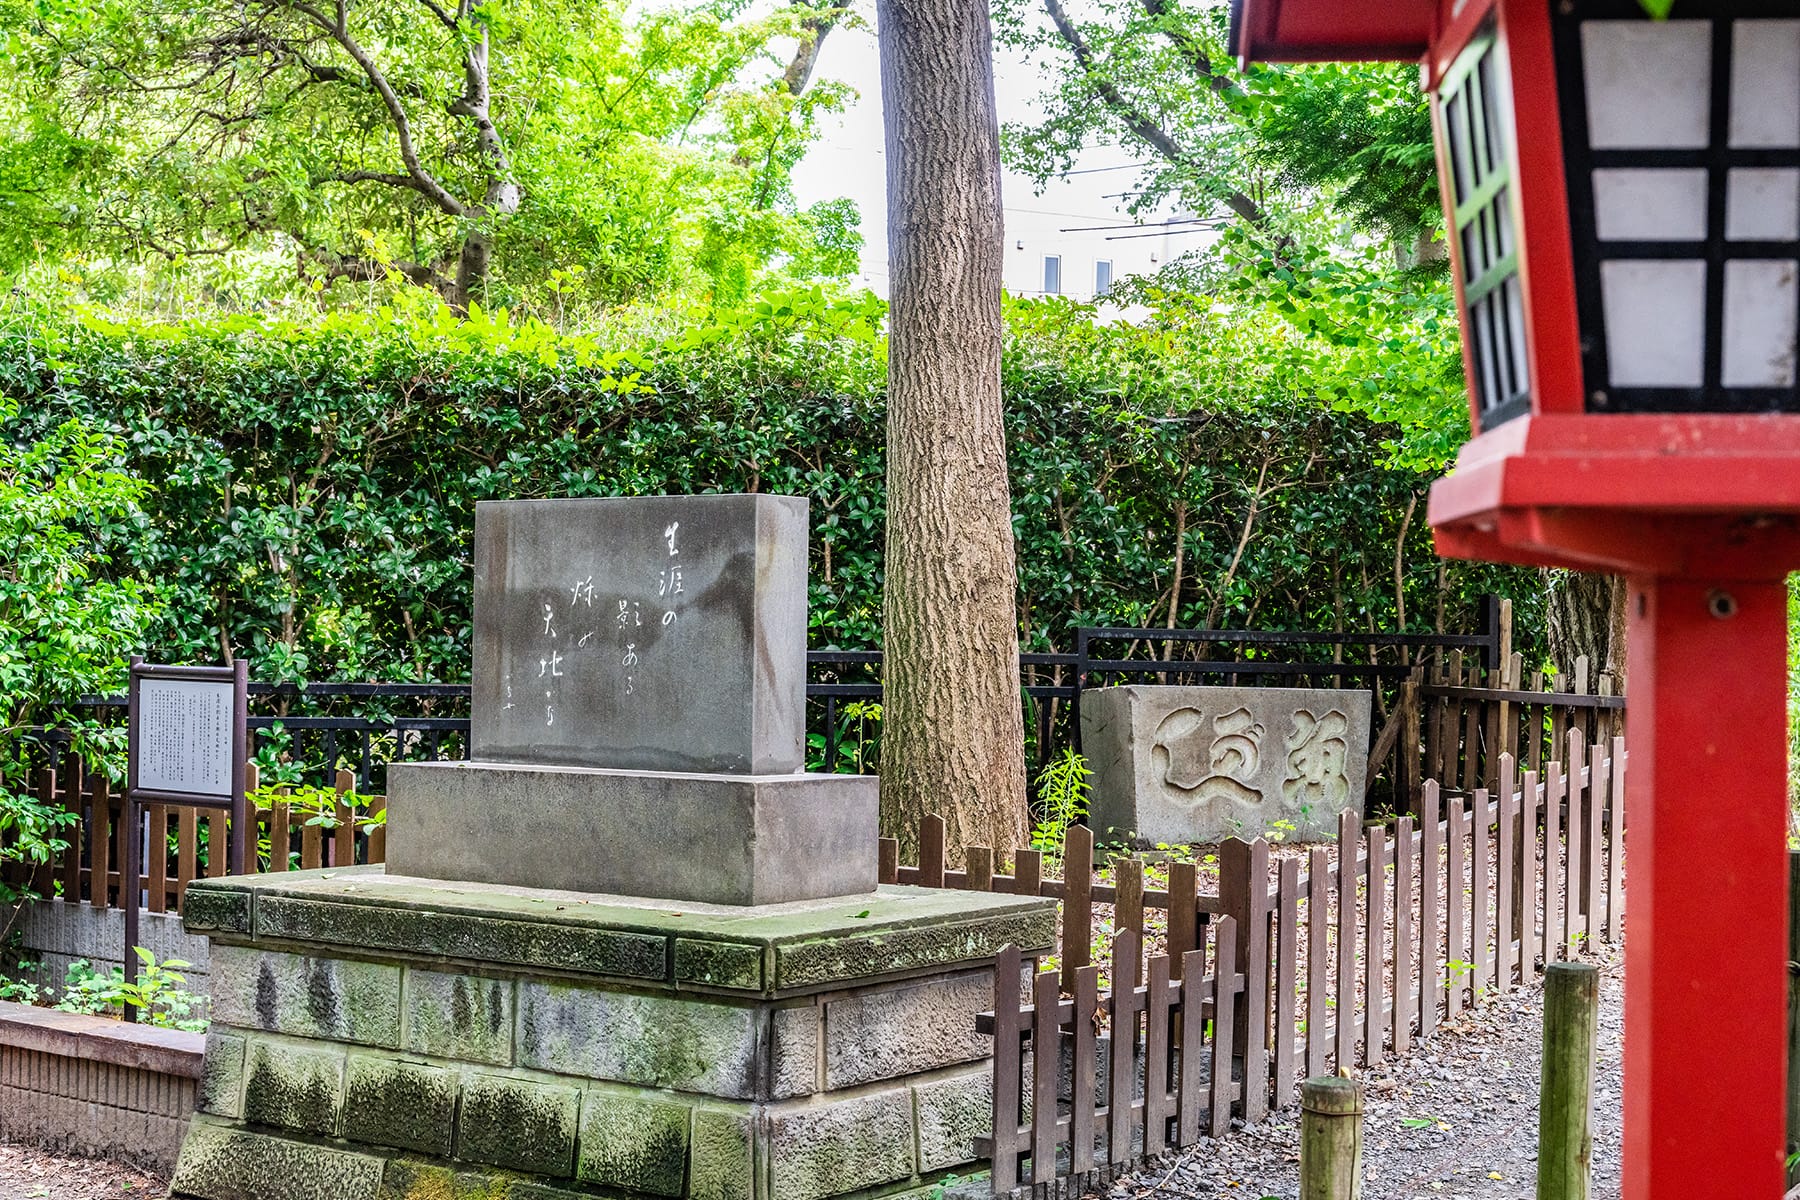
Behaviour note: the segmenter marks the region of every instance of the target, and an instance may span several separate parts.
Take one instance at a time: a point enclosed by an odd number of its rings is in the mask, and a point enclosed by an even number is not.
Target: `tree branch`
[[[1211,90],[1222,95],[1242,96],[1242,89],[1237,81],[1216,71],[1204,44],[1185,30],[1171,24],[1172,19],[1178,15],[1167,0],[1141,0],[1144,11],[1159,22],[1159,29],[1177,49],[1193,73]]]
[[[398,272],[416,285],[442,292],[451,282],[436,265],[410,262],[383,263],[360,257],[340,257],[317,251],[308,251],[306,257],[323,268],[320,275],[327,283],[342,280],[357,282],[385,282],[390,271]]]
[[[804,92],[816,68],[824,40],[849,9],[850,0],[825,0],[824,4],[814,4],[812,13],[803,19],[799,45],[784,74],[784,86],[791,95],[798,96]]]
[[[367,182],[378,182],[397,188],[419,191],[418,183],[412,176],[398,173],[359,170],[347,172],[315,176],[309,182],[315,185],[320,183],[333,182],[352,184]]]
[[[424,169],[413,141],[410,121],[399,96],[371,55],[349,32],[344,0],[337,0],[335,21],[310,4],[290,1],[294,10],[306,16],[329,34],[360,67],[386,107],[397,136],[400,154],[408,175],[415,181],[416,189],[449,215],[464,216],[468,207]]]
[[[503,140],[491,118],[489,107],[490,88],[488,70],[488,36],[484,25],[478,38],[464,52],[465,88],[463,94],[449,105],[449,113],[469,119],[476,127],[478,143],[493,175],[510,182],[512,174],[511,164]]]
[[[1044,6],[1062,40],[1074,56],[1085,80],[1099,98],[1113,110],[1134,134],[1167,160],[1178,166],[1188,166],[1192,157],[1158,122],[1135,106],[1103,72],[1090,45],[1065,10],[1060,0],[1043,0]],[[1266,214],[1258,203],[1240,189],[1225,188],[1219,198],[1226,207],[1250,224],[1261,226],[1266,224]]]
[[[458,18],[432,0],[419,0],[433,15],[436,19],[448,29],[455,31],[458,23]]]

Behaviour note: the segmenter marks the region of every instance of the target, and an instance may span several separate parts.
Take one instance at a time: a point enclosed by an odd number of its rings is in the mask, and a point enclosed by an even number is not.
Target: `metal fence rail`
[[[1041,767],[1068,745],[1080,749],[1080,695],[1084,688],[1133,681],[1188,684],[1366,687],[1376,692],[1378,712],[1390,711],[1404,682],[1428,655],[1466,654],[1485,664],[1502,664],[1510,651],[1509,619],[1501,600],[1485,598],[1481,630],[1475,633],[1417,634],[1086,627],[1075,630],[1073,653],[1022,653],[1020,687],[1030,760]],[[303,766],[312,782],[327,782],[341,766],[354,774],[359,792],[382,791],[387,762],[455,760],[469,756],[470,686],[456,683],[251,683],[251,750],[269,764],[283,759]],[[878,651],[826,649],[808,651],[807,761],[809,769],[827,772],[869,770],[879,746],[882,654]],[[124,697],[86,697],[81,706],[106,723],[124,723]],[[47,762],[58,759],[52,733]]]

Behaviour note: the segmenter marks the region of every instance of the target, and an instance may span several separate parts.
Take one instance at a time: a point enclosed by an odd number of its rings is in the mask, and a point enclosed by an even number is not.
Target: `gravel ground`
[[[165,1186],[162,1182],[104,1161],[71,1159],[16,1145],[0,1144],[0,1197],[4,1200],[137,1200],[141,1197],[157,1197],[165,1194]]]
[[[1443,1196],[1528,1200],[1535,1195],[1537,1110],[1542,1030],[1542,989],[1538,986],[1498,996],[1416,1047],[1407,1060],[1361,1074],[1368,1091],[1364,1154],[1365,1194],[1372,1200],[1431,1200]],[[1289,1108],[1253,1128],[1235,1127],[1227,1138],[1202,1142],[1117,1182],[1104,1194],[1109,1200],[1293,1198],[1298,1194],[1298,1108]],[[1593,958],[1602,968],[1593,1183],[1593,1200],[1617,1200],[1620,1193],[1623,949],[1604,947]]]

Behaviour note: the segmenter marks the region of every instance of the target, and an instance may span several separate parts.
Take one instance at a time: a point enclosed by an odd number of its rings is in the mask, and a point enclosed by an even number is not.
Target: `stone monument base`
[[[889,886],[861,895],[748,909],[424,880],[357,868],[194,882],[185,898],[188,929],[212,936],[212,1013],[199,1110],[184,1144],[172,1191],[199,1200],[562,1200],[619,1194],[705,1200],[807,1200],[906,1193],[968,1170],[990,1119],[990,1039],[975,1033],[975,1013],[991,1007],[994,955],[1009,942],[1034,955],[1053,945],[1053,901]]]
[[[386,864],[395,874],[733,905],[773,904],[873,891],[877,881],[878,781],[876,777],[820,774],[730,775],[473,762],[391,763],[388,778]]]

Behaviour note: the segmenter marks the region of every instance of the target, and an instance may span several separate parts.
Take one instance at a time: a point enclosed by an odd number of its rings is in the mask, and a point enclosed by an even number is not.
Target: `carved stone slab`
[[[1339,813],[1348,808],[1362,814],[1370,737],[1371,697],[1367,691],[1275,688],[1226,688],[1135,685],[1088,690],[1081,699],[1083,749],[1093,769],[1090,822],[1103,837],[1109,828],[1155,842],[1212,844],[1233,837],[1249,838],[1277,832],[1286,841],[1318,841],[1335,836]]]
[[[685,772],[784,774],[802,769],[807,601],[807,501],[763,494],[483,502],[476,509],[471,758],[482,761]]]

